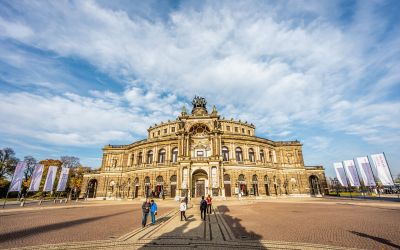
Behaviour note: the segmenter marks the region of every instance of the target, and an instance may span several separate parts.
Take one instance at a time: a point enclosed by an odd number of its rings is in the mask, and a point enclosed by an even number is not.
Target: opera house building
[[[222,199],[232,197],[248,197],[261,198],[285,196],[319,196],[325,194],[327,186],[323,166],[305,167],[302,152],[302,144],[298,141],[274,141],[256,136],[255,125],[246,122],[221,118],[215,107],[209,112],[204,98],[195,97],[192,103],[193,107],[189,114],[184,107],[175,121],[162,122],[149,128],[147,139],[137,141],[127,145],[108,145],[103,148],[102,164],[99,171],[84,176],[81,193],[90,198],[125,198],[129,199],[146,197],[169,198],[178,196],[182,197],[187,196],[192,198],[210,194],[215,197]]]

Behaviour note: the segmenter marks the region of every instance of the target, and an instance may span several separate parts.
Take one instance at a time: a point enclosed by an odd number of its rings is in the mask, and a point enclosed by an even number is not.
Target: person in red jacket
[[[211,214],[212,204],[212,198],[209,194],[206,200],[207,202],[207,213],[210,214]]]

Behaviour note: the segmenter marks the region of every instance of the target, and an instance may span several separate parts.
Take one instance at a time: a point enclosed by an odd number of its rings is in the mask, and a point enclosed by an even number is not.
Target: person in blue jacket
[[[151,201],[150,210],[152,225],[155,225],[156,221],[155,215],[157,215],[157,205],[154,201],[153,198]]]

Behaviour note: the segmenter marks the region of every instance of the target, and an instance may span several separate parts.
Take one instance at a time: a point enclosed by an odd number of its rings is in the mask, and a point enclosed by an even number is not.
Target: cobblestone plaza
[[[343,199],[304,199],[295,199],[253,200],[253,199],[221,201],[215,202],[213,214],[207,218],[206,222],[201,221],[196,199],[191,201],[197,206],[190,205],[187,213],[188,221],[180,221],[176,202],[172,200],[158,201],[159,217],[157,225],[141,228],[141,202],[129,201],[112,202],[102,201],[93,201],[67,205],[63,204],[41,208],[35,207],[5,209],[0,212],[0,248],[25,247],[39,249],[102,249],[107,248],[112,249],[141,248],[188,249],[195,247],[201,249],[313,249],[398,249],[400,245],[400,204],[396,202],[366,201]]]

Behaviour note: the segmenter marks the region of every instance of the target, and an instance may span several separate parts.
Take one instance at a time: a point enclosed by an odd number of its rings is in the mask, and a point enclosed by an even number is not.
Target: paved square
[[[141,211],[139,202],[91,202],[78,206],[39,209],[31,207],[27,209],[14,209],[0,212],[0,248],[6,248],[51,244],[56,244],[44,247],[51,249],[62,248],[97,249],[104,248],[123,249],[127,247],[135,249],[142,248],[186,249],[195,247],[199,249],[230,249],[235,248],[258,249],[262,248],[275,249],[338,249],[345,248],[380,249],[398,249],[400,245],[400,203],[390,202],[378,202],[317,199],[280,199],[276,200],[242,200],[216,201],[214,214],[208,216],[206,222],[200,220],[200,214],[197,199],[192,202],[197,205],[187,211],[188,221],[180,221],[177,202],[170,200],[158,202],[160,217],[156,226],[148,226],[142,230],[140,223]]]

